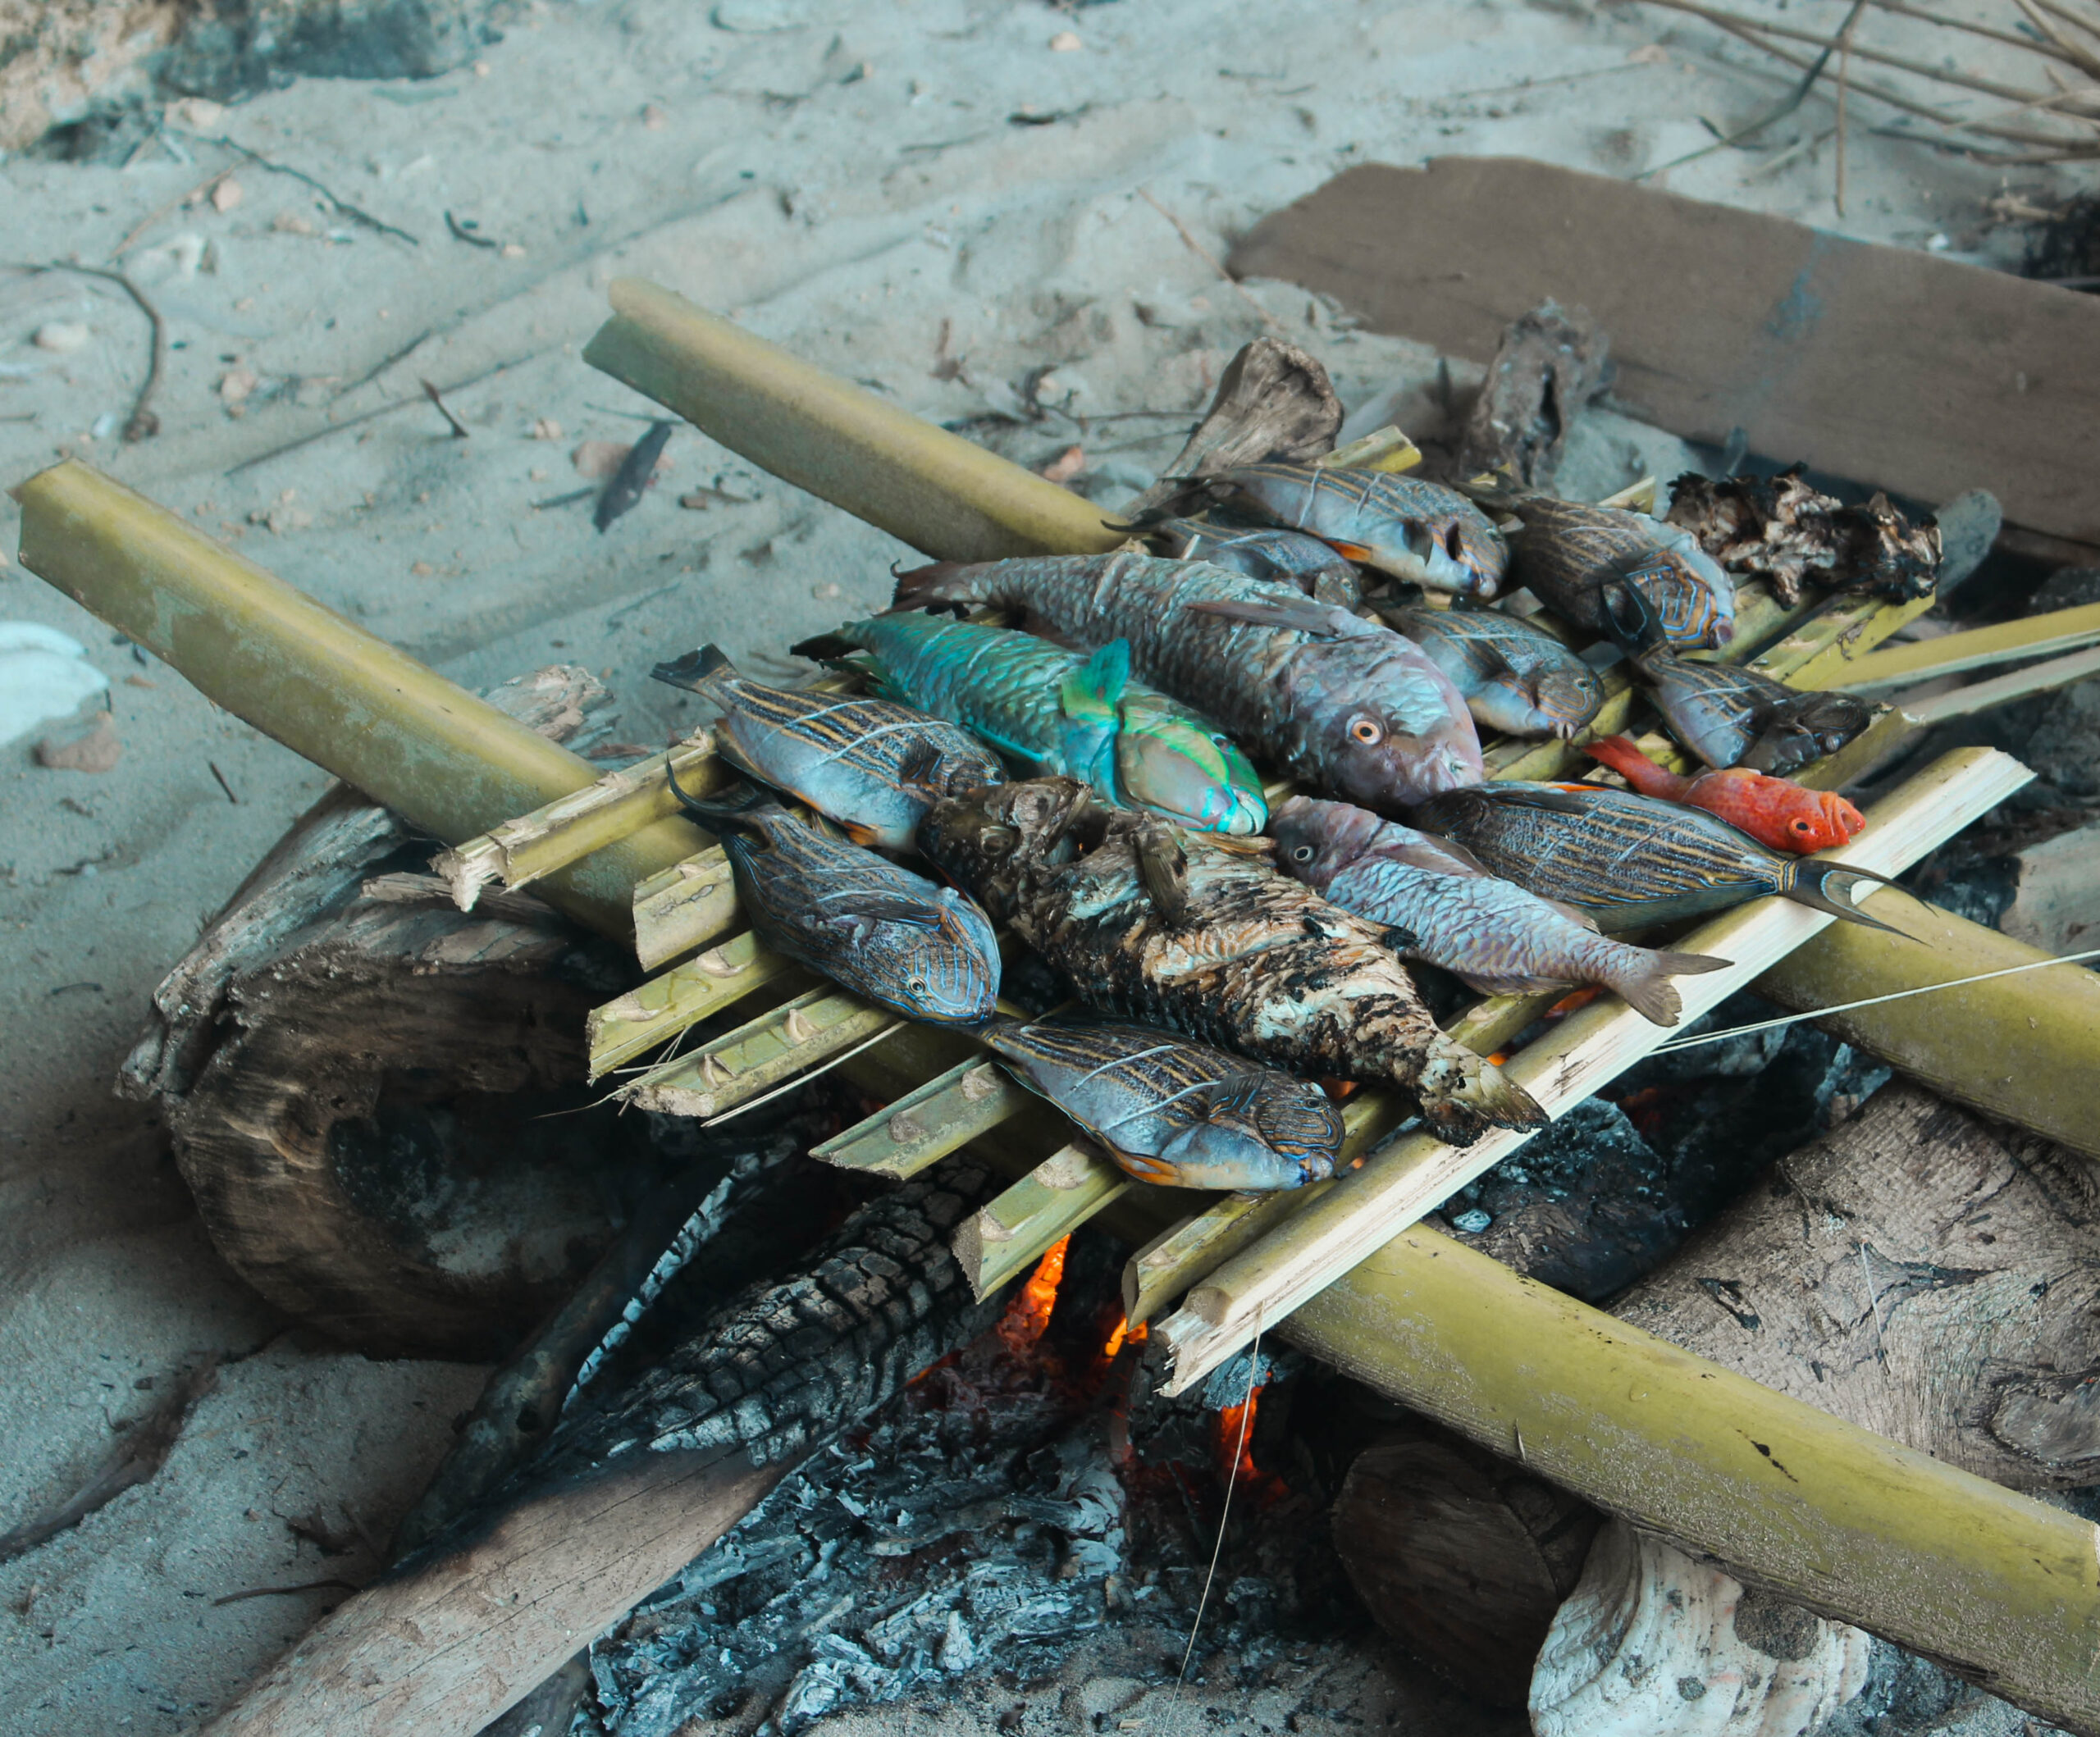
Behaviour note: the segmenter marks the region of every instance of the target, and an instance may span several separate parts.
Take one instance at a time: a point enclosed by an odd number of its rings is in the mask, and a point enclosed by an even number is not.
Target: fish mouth
[[[1235,789],[1225,814],[1212,829],[1226,836],[1245,837],[1259,833],[1267,823],[1271,814],[1265,798],[1260,792]]]

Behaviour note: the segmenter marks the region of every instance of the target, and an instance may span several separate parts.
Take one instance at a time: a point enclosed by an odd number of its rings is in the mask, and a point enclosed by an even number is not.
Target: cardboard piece
[[[1591,312],[1609,335],[1618,370],[1614,394],[1637,415],[1688,438],[1720,444],[1740,426],[1755,452],[1810,465],[1929,504],[1980,486],[1999,495],[2010,522],[2058,538],[2100,545],[2100,490],[2092,486],[2093,455],[2100,452],[2100,299],[1915,252],[1852,241],[1783,219],[1690,199],[1650,187],[1521,159],[1443,157],[1419,170],[1366,164],[1262,221],[1230,251],[1233,275],[1280,278],[1332,295],[1375,329],[1486,362],[1505,324],[1550,297]]]

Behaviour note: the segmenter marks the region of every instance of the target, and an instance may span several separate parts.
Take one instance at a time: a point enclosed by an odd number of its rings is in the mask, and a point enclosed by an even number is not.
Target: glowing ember
[[[1225,1406],[1217,1416],[1214,1447],[1219,1479],[1244,1485],[1261,1481],[1262,1475],[1251,1458],[1251,1443],[1255,1418],[1262,1387],[1254,1387],[1243,1403]]]
[[[1102,1356],[1105,1359],[1113,1359],[1126,1344],[1144,1343],[1148,1337],[1148,1323],[1140,1322],[1134,1327],[1130,1324],[1126,1315],[1119,1312],[1114,1326],[1102,1346]]]
[[[1050,1247],[1007,1308],[995,1329],[1001,1340],[1016,1355],[1027,1352],[1035,1346],[1048,1327],[1063,1274],[1070,1235]]]
[[[1557,1020],[1586,1006],[1604,992],[1598,986],[1591,986],[1576,990],[1554,1004],[1542,1017],[1548,1021]]]

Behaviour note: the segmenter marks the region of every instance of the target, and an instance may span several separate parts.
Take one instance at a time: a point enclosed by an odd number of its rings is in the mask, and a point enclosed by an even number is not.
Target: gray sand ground
[[[276,572],[472,686],[555,660],[587,662],[626,698],[625,737],[660,741],[677,700],[645,677],[659,657],[712,637],[742,657],[771,650],[881,600],[899,546],[682,431],[662,486],[602,537],[582,506],[533,507],[578,487],[577,443],[634,438],[641,403],[578,361],[616,273],[653,276],[931,417],[1007,408],[1029,367],[1055,365],[1044,398],[1089,410],[1172,413],[1097,426],[1088,486],[1112,501],[1145,481],[1259,317],[1139,194],[1146,189],[1211,247],[1353,162],[1507,153],[1618,174],[1689,152],[1784,89],[1746,50],[1660,11],[1496,0],[1235,7],[1157,0],[1061,11],[1008,0],[532,3],[477,66],[426,85],[308,82],[194,124],[313,174],[421,244],[353,227],[291,178],[240,166],[240,203],[176,203],[231,158],[194,135],[120,168],[0,163],[9,255],[103,263],[136,229],[126,264],[159,299],[177,344],[157,402],[164,431],[136,447],[116,440],[145,351],[142,321],[108,285],[64,274],[0,276],[0,481],[80,454],[226,536]],[[110,677],[123,759],[105,776],[40,768],[23,739],[0,754],[0,1527],[65,1496],[187,1363],[234,1356],[160,1476],[0,1572],[0,1726],[11,1732],[178,1731],[223,1703],[340,1589],[213,1602],[254,1587],[363,1578],[480,1379],[471,1367],[373,1362],[296,1334],[217,1264],[147,1112],[109,1093],[152,986],[322,779],[315,769],[225,714],[17,567],[0,568],[0,615],[71,631]],[[1847,217],[1833,213],[1829,149],[1716,154],[1670,174],[1670,187],[1902,245],[2004,251],[1984,212],[2004,174],[1855,128]],[[1423,358],[1278,283],[1250,294],[1331,364],[1353,399]],[[1455,1711],[1344,1661],[1363,1717],[1427,1731],[1463,1723]],[[1265,1730],[1290,1709],[1226,1692],[1210,1730]],[[445,384],[472,437],[454,440],[418,394],[418,376]],[[1026,1730],[1079,1729],[1093,1710],[1039,1695]],[[1074,439],[1054,417],[1013,449],[1041,464]],[[85,347],[57,353],[28,341],[46,321],[85,323]],[[276,449],[395,399],[408,406],[274,458]],[[285,1523],[317,1512],[348,1548],[328,1557]],[[1783,144],[1830,127],[1820,95],[1774,134]],[[748,499],[681,510],[679,495],[705,485]],[[448,235],[446,211],[506,246],[482,249]],[[913,1728],[984,1729],[966,1705]],[[1907,26],[1877,15],[1875,39],[1901,48]],[[0,549],[15,547],[15,509],[0,499]],[[2016,186],[2047,195],[2052,171],[2020,171]],[[1786,14],[1834,25],[1832,0]],[[941,331],[961,372],[935,377]]]

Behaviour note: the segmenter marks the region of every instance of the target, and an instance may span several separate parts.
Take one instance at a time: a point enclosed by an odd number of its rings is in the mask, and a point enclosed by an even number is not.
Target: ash
[[[1248,1454],[1239,1456],[1243,1414],[1206,1406],[1244,1397],[1249,1370],[1182,1402],[1157,1397],[1139,1337],[1121,1335],[1114,1247],[1083,1231],[1071,1242],[1052,1306],[1039,1279],[1021,1288],[997,1327],[915,1379],[907,1390],[791,1475],[737,1528],[592,1647],[593,1691],[570,1726],[572,1736],[668,1737],[696,1718],[761,1737],[792,1737],[833,1712],[997,1678],[1007,1686],[1057,1672],[1075,1644],[1113,1625],[1122,1632],[1140,1678],[1174,1681],[1219,1533],[1226,1471],[1239,1475],[1191,1674],[1218,1653],[1248,1685],[1265,1680],[1291,1653],[1367,1627],[1328,1542],[1322,1481],[1309,1467],[1285,1480],[1255,1468],[1254,1449],[1288,1461],[1290,1365],[1264,1359]]]

